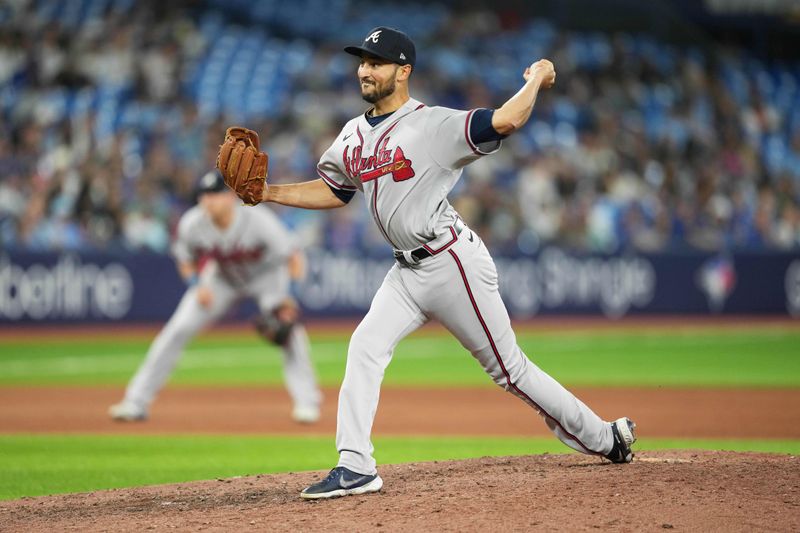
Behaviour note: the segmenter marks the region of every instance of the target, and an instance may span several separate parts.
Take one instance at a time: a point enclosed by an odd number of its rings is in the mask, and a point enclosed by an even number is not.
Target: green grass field
[[[234,436],[226,437],[197,436],[7,435],[0,426],[0,499],[241,475],[329,468],[335,460],[333,437]],[[800,387],[800,328],[747,326],[738,328],[609,330],[605,331],[520,332],[518,341],[534,362],[567,385],[618,386]],[[0,386],[51,385],[123,385],[140,362],[149,343],[147,336],[121,335],[120,337],[0,341]],[[190,345],[173,378],[172,384],[221,385],[281,384],[279,353],[252,335],[223,335],[202,336]],[[402,341],[386,374],[385,385],[494,386],[468,354],[449,335],[427,332]],[[377,461],[385,463],[567,451],[553,438],[470,438],[376,438]],[[800,441],[750,440],[644,440],[638,444],[639,449],[694,448],[800,453]],[[348,333],[314,335],[313,354],[322,383],[337,387],[343,374]]]
[[[566,331],[557,333],[523,332],[518,334],[519,344],[533,361],[565,384],[600,386],[699,386],[800,387],[800,329],[747,327],[734,330],[710,329],[706,331],[694,329],[667,331]],[[118,339],[6,342],[0,345],[0,385],[82,384],[86,385],[125,384],[141,361],[150,339],[124,336]],[[171,382],[175,384],[230,385],[281,384],[280,356],[276,348],[264,344],[254,334],[246,333],[240,336],[231,335],[199,337],[188,347]],[[409,386],[418,385],[491,386],[490,381],[470,355],[449,334],[425,334],[406,338],[398,347],[386,375],[384,384]],[[323,385],[338,386],[343,374],[349,334],[320,334],[313,339],[313,356]]]

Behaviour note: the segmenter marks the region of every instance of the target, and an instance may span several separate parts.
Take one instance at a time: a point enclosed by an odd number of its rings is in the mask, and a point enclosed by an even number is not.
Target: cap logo
[[[378,30],[369,35],[365,40],[365,42],[370,40],[374,43],[378,43],[378,40],[382,31],[383,30]]]
[[[401,60],[406,60],[406,58],[405,54],[401,52],[400,57]]]
[[[203,177],[202,184],[205,187],[210,188],[214,186],[216,182],[216,176],[212,173],[208,173]]]

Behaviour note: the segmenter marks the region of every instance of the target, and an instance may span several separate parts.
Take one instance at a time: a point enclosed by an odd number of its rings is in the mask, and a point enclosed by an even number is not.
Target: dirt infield
[[[580,455],[551,455],[508,458],[486,458],[454,462],[422,463],[384,466],[380,472],[386,483],[381,493],[312,503],[299,500],[298,491],[321,476],[322,472],[258,476],[0,502],[0,529],[34,531],[161,531],[165,530],[202,531],[501,531],[609,529],[627,531],[674,529],[681,531],[797,531],[800,527],[800,458],[790,456],[720,452],[669,452],[642,452],[631,465],[613,465]]]
[[[0,424],[0,432],[119,433],[149,434],[162,433],[253,434],[334,434],[337,390],[327,389],[322,421],[314,426],[302,426],[291,422],[289,397],[282,389],[244,388],[204,388],[172,387],[165,390],[153,408],[151,419],[147,423],[123,424],[111,422],[106,413],[107,407],[121,398],[122,390],[118,388],[52,387],[2,387],[0,393]],[[607,420],[626,414],[638,423],[638,435],[649,437],[768,438],[800,439],[800,389],[695,389],[575,388],[574,392]],[[529,407],[514,397],[495,387],[462,389],[388,388],[383,389],[374,435],[473,435],[528,436],[549,434],[545,426]]]
[[[381,494],[314,503],[300,501],[298,491],[324,473],[314,472],[260,476],[34,498],[0,502],[0,531],[335,531],[394,531],[577,530],[800,531],[800,457],[720,452],[643,451],[631,465],[611,465],[594,458],[577,455],[550,455],[381,466],[385,487]],[[303,427],[290,421],[290,401],[284,389],[168,386],[159,398],[147,423],[125,424],[110,422],[105,409],[122,397],[122,387],[25,387],[0,387],[0,433],[251,434],[303,434],[334,436],[337,390],[328,389],[321,423]],[[573,388],[575,393],[606,419],[629,414],[637,423],[640,438],[717,438],[800,439],[800,389],[604,388]],[[374,435],[549,436],[545,425],[524,403],[494,387],[478,388],[383,388]],[[544,321],[526,325],[533,330],[578,329],[617,330],[627,328],[734,328],[758,321],[661,321]],[[145,338],[154,334],[151,326],[118,331],[99,329],[94,334]],[[44,339],[39,331],[0,331],[0,341]],[[216,329],[211,335],[241,335],[244,330],[236,327]],[[78,338],[89,333],[81,328],[65,328],[61,333]],[[778,327],[798,327],[799,321],[767,322]],[[433,327],[419,334],[440,334]],[[336,334],[341,326],[332,326],[329,333]]]

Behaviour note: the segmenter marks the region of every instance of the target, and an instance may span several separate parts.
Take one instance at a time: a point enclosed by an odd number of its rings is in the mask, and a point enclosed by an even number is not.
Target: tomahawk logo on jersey
[[[391,173],[395,181],[404,181],[415,176],[412,166],[412,161],[406,157],[401,147],[397,146],[394,150],[387,148],[391,138],[387,136],[375,154],[365,157],[361,157],[363,144],[356,145],[352,151],[352,158],[348,153],[350,146],[346,147],[343,156],[344,168],[351,179],[359,179],[363,183]],[[358,131],[362,144],[364,138]]]

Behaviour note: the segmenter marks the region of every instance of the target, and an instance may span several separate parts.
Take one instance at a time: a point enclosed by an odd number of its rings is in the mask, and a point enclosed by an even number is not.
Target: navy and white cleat
[[[631,446],[636,440],[634,432],[636,425],[628,417],[623,417],[611,423],[612,431],[614,442],[612,449],[605,457],[614,463],[630,463],[634,455],[631,450]]]
[[[365,475],[356,473],[344,467],[336,467],[330,471],[327,477],[321,481],[306,488],[300,494],[302,499],[321,499],[378,492],[383,487],[383,481],[377,474],[373,475]]]

